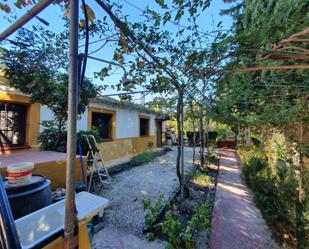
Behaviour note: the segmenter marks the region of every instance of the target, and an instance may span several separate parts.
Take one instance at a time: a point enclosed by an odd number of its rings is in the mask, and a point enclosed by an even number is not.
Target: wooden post
[[[76,135],[77,113],[78,84],[79,75],[78,74],[78,51],[79,7],[79,1],[75,0],[70,1],[70,40],[69,63],[69,73],[68,96],[68,120],[67,143],[67,156],[66,179],[66,188],[65,211],[65,222],[64,227],[65,245],[65,249],[78,248],[78,223],[76,211],[75,198],[75,175],[76,153]]]

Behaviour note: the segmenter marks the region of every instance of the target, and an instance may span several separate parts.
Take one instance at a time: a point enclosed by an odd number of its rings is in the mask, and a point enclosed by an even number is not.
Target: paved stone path
[[[209,245],[211,249],[274,249],[279,248],[272,239],[270,230],[265,223],[259,210],[255,205],[253,201],[253,196],[250,190],[243,183],[241,179],[241,167],[237,156],[235,152],[231,150],[220,150],[221,157],[217,188],[212,221],[212,230]]]
[[[172,151],[162,156],[158,157],[148,164],[142,165],[120,173],[114,176],[112,180],[112,188],[105,187],[100,194],[110,200],[110,207],[105,212],[105,227],[94,236],[93,248],[102,249],[164,249],[167,243],[157,240],[150,243],[146,240],[142,234],[142,230],[144,226],[144,213],[142,201],[147,198],[157,200],[162,193],[166,199],[178,188],[178,183],[175,166],[177,152],[175,146]],[[194,168],[192,162],[192,148],[185,148],[185,171],[190,173]]]

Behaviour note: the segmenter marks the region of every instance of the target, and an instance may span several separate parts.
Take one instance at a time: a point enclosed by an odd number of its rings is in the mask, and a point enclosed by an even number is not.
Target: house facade
[[[153,147],[162,146],[164,139],[163,130],[165,118],[141,106],[132,103],[122,102],[112,98],[106,97],[102,97],[91,100],[89,105],[85,112],[79,118],[77,125],[77,130],[89,130],[93,127],[98,128],[100,135],[99,148],[103,155],[105,161],[112,160],[121,157],[144,151],[148,149],[149,144],[153,144]],[[0,154],[6,154],[19,153],[40,150],[37,141],[38,134],[43,131],[44,127],[40,125],[43,120],[54,120],[53,112],[45,106],[35,103],[31,103],[28,96],[13,88],[9,87],[6,83],[4,78],[0,76]]]

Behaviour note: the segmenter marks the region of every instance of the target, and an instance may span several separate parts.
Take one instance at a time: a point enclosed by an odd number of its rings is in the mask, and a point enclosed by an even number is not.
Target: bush
[[[181,224],[178,218],[174,217],[172,213],[168,212],[170,213],[167,213],[166,217],[163,223],[163,232],[166,236],[167,235],[169,243],[169,248],[179,248],[181,244],[181,238],[180,236],[182,228],[181,229]]]
[[[261,140],[258,138],[254,136],[252,136],[251,139],[252,143],[258,148],[259,148],[261,144]]]
[[[210,226],[209,207],[207,203],[202,204],[199,208],[195,202],[194,207],[194,213],[190,220],[188,221],[186,226],[182,227],[178,217],[173,215],[171,212],[167,213],[167,214],[163,223],[163,233],[167,236],[169,244],[168,248],[174,249],[181,248],[189,249],[196,248],[196,244],[195,239],[197,232],[202,229],[206,229],[210,232]]]
[[[149,162],[153,160],[157,155],[157,153],[155,152],[145,152],[138,154],[132,157],[131,161],[129,162],[135,165],[136,166],[138,166]]]
[[[224,140],[228,138],[229,134],[229,132],[227,128],[221,128],[216,132],[218,132],[217,139],[218,140]]]
[[[56,121],[43,121],[41,125],[45,128],[44,129],[39,135],[37,139],[40,145],[40,149],[45,151],[49,151],[66,152],[67,136],[67,131],[62,127],[59,132],[59,130],[55,122]],[[97,129],[91,129],[93,130],[85,131],[79,131],[77,134],[77,138],[80,143],[81,143],[82,153],[84,155],[86,155],[88,151],[88,146],[86,140],[82,137],[85,135],[93,135],[96,139],[98,142],[99,138],[99,133]],[[78,155],[79,153],[79,149],[77,146],[76,151]]]
[[[148,227],[148,228],[152,230],[153,228],[153,226],[157,219],[158,219],[161,212],[166,206],[165,202],[164,201],[164,197],[163,195],[159,195],[161,196],[154,202],[153,202],[149,199],[143,200],[143,207],[145,212],[146,210],[146,213],[144,217],[145,221],[145,223]]]
[[[147,148],[150,150],[152,150],[153,146],[154,146],[154,142],[153,141],[149,141],[147,144]]]
[[[260,151],[254,147],[245,147],[239,146],[238,149],[243,165],[243,177],[247,184],[254,191],[254,199],[257,205],[260,209],[265,219],[272,229],[276,239],[281,243],[284,241],[292,245],[295,243],[296,219],[296,206],[295,206],[297,199],[297,183],[293,166],[282,160],[277,160],[275,173],[273,173],[269,164],[265,153]]]
[[[138,166],[147,163],[151,161],[158,156],[164,155],[166,153],[172,150],[171,148],[164,148],[163,150],[151,152],[143,152],[136,155],[132,157],[129,163],[132,166]]]
[[[63,128],[58,129],[58,128],[55,121],[43,121],[41,125],[45,128],[44,129],[39,135],[37,139],[37,140],[40,144],[40,149],[45,151],[49,151],[66,152],[66,145],[67,133],[65,129]]]
[[[209,207],[207,203],[203,203],[199,208],[197,204],[194,204],[194,214],[191,219],[188,223],[188,225],[192,227],[192,229],[210,229],[209,211]]]

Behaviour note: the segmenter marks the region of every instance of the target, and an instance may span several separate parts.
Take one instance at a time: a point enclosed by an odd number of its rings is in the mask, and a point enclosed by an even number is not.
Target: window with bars
[[[149,136],[149,119],[147,118],[140,118],[140,136]]]
[[[2,102],[0,100],[0,145],[11,146],[21,146],[25,144],[25,137],[26,121],[27,109],[27,105],[16,104],[12,103]]]
[[[108,140],[112,139],[112,114],[108,114],[102,113],[92,112],[92,126],[97,128],[99,130],[100,138],[103,140]]]

